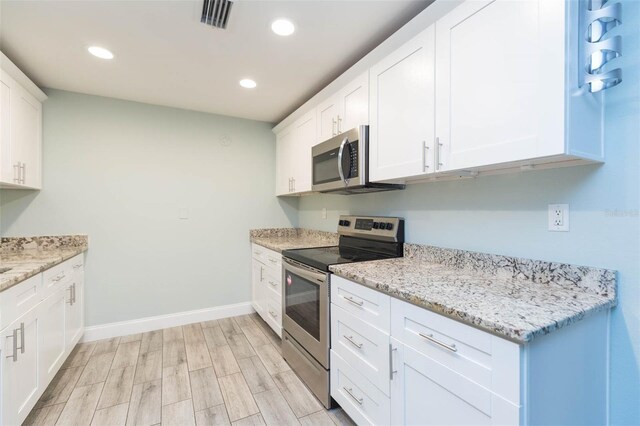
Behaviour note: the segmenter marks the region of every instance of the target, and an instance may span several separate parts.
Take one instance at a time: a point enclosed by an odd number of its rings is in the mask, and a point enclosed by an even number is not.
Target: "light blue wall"
[[[322,195],[302,197],[299,206],[299,225],[304,227],[335,231],[338,215],[347,213],[401,216],[406,219],[406,239],[411,242],[614,269],[618,271],[619,305],[613,312],[611,326],[611,420],[613,424],[640,424],[640,203],[640,157],[639,153],[640,137],[640,1],[624,0],[624,57],[619,60],[624,69],[624,82],[606,93],[606,164],[481,178],[470,180],[412,185],[405,191],[350,196]],[[547,204],[567,202],[570,206],[570,233],[547,232]],[[321,214],[322,207],[327,208],[328,218],[323,221]]]
[[[10,236],[86,233],[90,239],[86,268],[86,303],[87,325],[94,325],[248,301],[250,297],[250,252],[248,237],[250,227],[293,226],[297,222],[296,201],[279,199],[274,196],[275,141],[270,124],[47,89],[49,98],[44,105],[44,184],[43,191],[1,190],[1,235]],[[179,208],[189,208],[190,219],[179,220]],[[230,136],[231,144],[226,146],[220,143],[224,135]]]

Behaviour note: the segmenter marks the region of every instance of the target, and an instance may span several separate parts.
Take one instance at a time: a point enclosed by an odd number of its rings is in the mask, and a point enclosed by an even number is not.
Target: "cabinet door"
[[[391,424],[422,425],[426,426],[433,425],[518,425],[520,420],[520,408],[500,398],[477,384],[391,337],[392,351],[392,367],[394,374],[391,383]]]
[[[13,151],[17,152],[21,170],[20,172],[23,180],[22,185],[34,188],[40,188],[40,171],[41,167],[40,163],[41,139],[41,122],[42,116],[41,103],[19,86],[16,91],[16,96],[11,97],[14,104],[12,108],[11,142]]]
[[[435,27],[431,26],[370,69],[370,147],[369,160],[371,181],[381,181],[414,176],[434,171],[433,156],[434,151],[435,99],[434,77],[435,69]]]
[[[19,318],[2,332],[1,336],[3,349],[3,356],[1,361],[3,365],[2,390],[2,424],[10,425],[22,423],[39,398],[39,383],[38,378],[39,372],[38,363],[39,341],[38,336],[40,323],[37,316],[37,306]]]
[[[312,179],[312,169],[311,148],[316,142],[316,112],[314,109],[298,120],[294,126],[294,139],[293,137],[294,151],[293,166],[295,171],[293,175],[294,180],[293,185],[293,192],[298,193],[311,191]]]
[[[67,347],[65,343],[65,314],[67,307],[71,302],[71,295],[68,286],[63,286],[48,297],[38,306],[39,316],[42,320],[39,334],[40,342],[40,376],[39,378],[40,386],[46,389],[47,384],[51,381],[64,361],[65,354]]]
[[[293,177],[292,163],[293,153],[293,129],[291,126],[281,131],[276,137],[276,195],[286,195],[292,192],[292,187],[291,180]]]
[[[71,350],[76,344],[80,338],[83,332],[83,326],[84,306],[83,302],[84,298],[84,287],[83,280],[74,276],[74,281],[69,286],[69,291],[72,295],[72,303],[66,304],[65,339],[67,349]]]
[[[564,8],[565,2],[537,0],[496,0],[492,1],[467,1],[436,22],[436,80],[437,84],[436,105],[436,135],[442,145],[442,170],[450,170],[508,162],[564,153]]]
[[[263,317],[265,311],[264,307],[265,299],[264,282],[263,284],[264,267],[261,263],[255,260],[252,260],[252,305],[256,312]]]
[[[337,119],[339,107],[339,95],[335,95],[319,104],[317,108],[317,143],[323,142],[338,134],[337,129]]]
[[[5,72],[0,70],[0,182],[14,184],[17,177],[16,169],[14,167],[15,161],[12,160],[11,141],[11,103],[13,84],[13,80]]]
[[[338,133],[344,132],[361,125],[365,125],[369,124],[369,71],[361,75],[355,80],[346,86],[341,90],[339,98],[340,104],[338,115]]]

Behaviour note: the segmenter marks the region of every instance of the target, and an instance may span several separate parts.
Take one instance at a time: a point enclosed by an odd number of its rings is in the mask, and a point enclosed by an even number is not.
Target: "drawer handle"
[[[52,281],[57,282],[58,282],[64,278],[65,277],[65,273],[64,272],[60,274],[53,278],[52,277]]]
[[[456,348],[455,344],[448,345],[434,338],[432,334],[426,335],[418,332],[419,336],[420,336],[427,340],[440,346],[441,347],[453,352],[457,352],[457,348]]]
[[[73,265],[73,269],[78,269],[82,267],[82,264],[75,264],[77,265]]]
[[[363,301],[358,301],[354,300],[351,296],[343,296],[344,299],[350,302],[355,305],[360,306],[360,307],[363,306]]]
[[[271,310],[269,310],[269,312],[270,316],[271,316],[275,319],[279,318],[278,317],[277,314],[276,314]]]
[[[277,263],[277,260],[275,259],[269,258],[268,260],[273,263]]]
[[[361,349],[363,345],[362,343],[358,343],[353,340],[353,336],[351,336],[343,335],[344,338],[351,343],[351,344],[359,349]]]
[[[273,286],[274,287],[278,286],[276,285],[278,284],[273,281],[269,280],[269,284]]]
[[[352,388],[348,388],[344,387],[343,388],[351,398],[355,401],[360,405],[364,404],[363,403],[363,399],[361,398],[356,397],[353,393]]]

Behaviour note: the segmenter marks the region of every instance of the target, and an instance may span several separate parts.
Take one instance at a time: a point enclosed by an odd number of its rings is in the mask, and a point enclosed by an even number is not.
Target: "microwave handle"
[[[347,137],[345,137],[340,146],[338,156],[338,170],[341,180],[346,184],[344,185],[348,185],[348,180],[345,176],[344,171],[342,165],[342,160],[344,152],[345,147],[349,142]]]

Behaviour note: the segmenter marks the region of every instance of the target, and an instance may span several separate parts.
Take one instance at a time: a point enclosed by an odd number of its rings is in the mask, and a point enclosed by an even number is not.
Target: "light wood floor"
[[[327,411],[302,383],[281,356],[280,339],[256,314],[252,314],[87,343],[78,344],[25,422],[29,425],[230,425],[353,425],[341,408]]]

